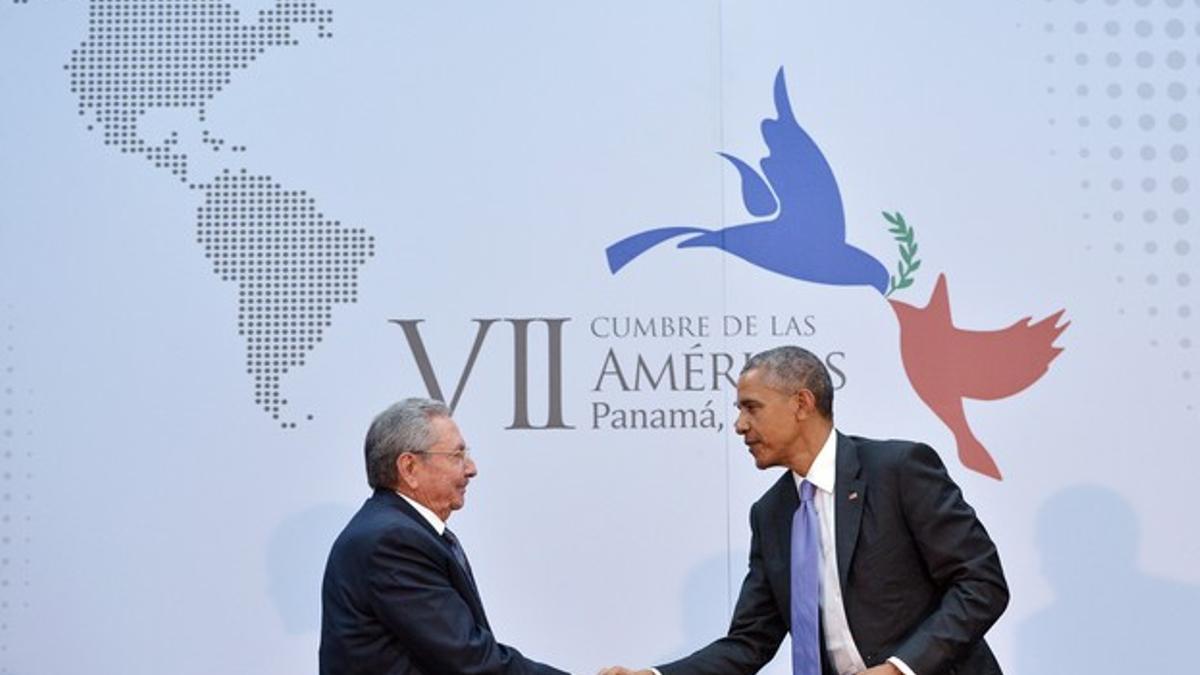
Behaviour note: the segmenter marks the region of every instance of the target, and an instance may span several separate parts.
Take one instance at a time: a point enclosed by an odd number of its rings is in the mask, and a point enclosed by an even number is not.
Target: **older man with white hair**
[[[452,513],[464,505],[467,486],[478,470],[445,403],[412,397],[390,407],[375,418],[366,436],[365,453],[368,481],[374,491],[334,543],[326,567],[322,593],[322,630],[319,657],[321,675],[443,675],[457,673],[509,675],[564,675],[562,671],[528,659],[513,648],[498,642],[488,621],[475,581],[461,544],[445,524]]]

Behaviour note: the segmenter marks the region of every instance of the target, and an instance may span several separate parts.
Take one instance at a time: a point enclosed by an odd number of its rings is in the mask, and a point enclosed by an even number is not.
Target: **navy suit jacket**
[[[390,490],[378,490],[363,505],[335,541],[327,562],[322,589],[322,629],[319,655],[320,675],[566,675],[561,671],[528,659],[514,649],[497,642],[490,628],[480,598],[471,577],[455,559],[447,541],[404,499]]]
[[[1007,606],[1008,592],[997,550],[935,451],[925,445],[902,441],[877,441],[838,434],[834,497],[837,564],[846,615],[855,643],[869,668],[897,655],[918,675],[999,675],[1001,669],[982,637]],[[728,635],[684,659],[659,667],[663,675],[725,675],[756,672],[774,656],[790,624],[790,524],[799,499],[792,474],[788,471],[751,508],[752,538],[748,573],[741,588]],[[824,672],[834,672],[825,658]]]

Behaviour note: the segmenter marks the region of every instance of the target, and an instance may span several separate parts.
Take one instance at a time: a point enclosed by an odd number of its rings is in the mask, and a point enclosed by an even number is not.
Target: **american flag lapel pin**
[[[860,494],[856,491],[851,491],[848,495],[848,500],[851,501],[857,500]]]

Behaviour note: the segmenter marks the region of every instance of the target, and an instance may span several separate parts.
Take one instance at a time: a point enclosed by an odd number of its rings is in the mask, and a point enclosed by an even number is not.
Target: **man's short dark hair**
[[[398,482],[396,460],[403,452],[421,453],[429,450],[435,441],[430,422],[434,417],[451,417],[450,409],[443,402],[424,398],[408,398],[392,405],[375,417],[366,435],[364,450],[368,483],[372,489],[394,489]]]
[[[826,418],[833,419],[833,388],[831,378],[825,364],[812,352],[797,346],[782,346],[755,354],[747,361],[740,374],[744,374],[751,370],[760,370],[768,386],[790,394],[806,389],[812,392],[816,401],[816,409]]]

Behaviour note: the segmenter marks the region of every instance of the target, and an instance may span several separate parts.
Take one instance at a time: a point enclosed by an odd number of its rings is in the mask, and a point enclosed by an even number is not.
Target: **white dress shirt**
[[[805,476],[792,472],[798,492],[802,481],[807,480],[815,486],[814,501],[820,523],[821,561],[820,602],[826,653],[838,675],[853,675],[865,670],[866,666],[856,645],[846,617],[837,564],[834,490],[836,477],[837,437],[836,430],[831,430]],[[907,675],[916,675],[903,661],[895,656],[887,660]]]
[[[834,494],[837,455],[836,430],[831,430],[809,469],[807,477],[792,471],[798,493],[800,484],[806,478],[815,486],[814,501],[820,524],[821,559],[820,604],[826,654],[839,675],[854,675],[867,669],[856,645],[846,617],[837,564]],[[893,656],[887,660],[906,675],[917,675],[901,659]],[[651,668],[654,675],[661,675],[657,669]]]
[[[404,494],[396,491],[396,494],[400,496],[412,506],[435,530],[439,536],[443,535],[447,525],[432,511],[415,500]]]

